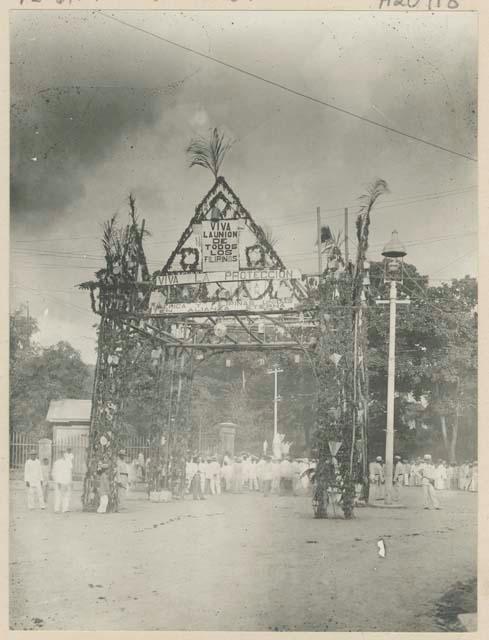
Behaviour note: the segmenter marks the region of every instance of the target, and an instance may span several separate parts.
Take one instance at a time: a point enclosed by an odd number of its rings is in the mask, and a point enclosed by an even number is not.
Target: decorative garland
[[[199,263],[200,255],[197,248],[186,247],[181,250],[181,255],[180,264],[183,271],[195,273],[197,270]]]
[[[248,268],[255,269],[265,268],[266,264],[266,257],[264,248],[258,243],[245,248],[247,266]],[[252,260],[251,254],[254,252],[258,252],[259,256],[257,260]]]

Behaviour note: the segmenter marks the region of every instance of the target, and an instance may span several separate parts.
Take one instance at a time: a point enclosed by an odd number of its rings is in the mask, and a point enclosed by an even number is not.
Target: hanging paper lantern
[[[101,436],[100,440],[100,444],[103,446],[106,446],[108,443],[108,441],[106,437],[105,436]]]
[[[199,352],[199,353],[196,354],[196,359],[199,360],[203,360],[204,358],[204,354]]]
[[[231,367],[231,361],[230,359],[226,359],[225,364],[226,367],[229,368]]]
[[[109,365],[116,366],[119,364],[119,357],[116,353],[112,355],[110,355],[108,356],[107,361]]]
[[[339,362],[340,361],[342,357],[340,354],[334,353],[329,357],[330,361],[334,363],[335,367],[337,367]]]
[[[227,328],[225,324],[221,322],[222,323],[217,323],[214,327],[214,333],[217,337],[221,338],[225,336],[227,332]]]
[[[296,364],[300,363],[301,359],[299,354],[295,354],[294,359],[294,361]]]

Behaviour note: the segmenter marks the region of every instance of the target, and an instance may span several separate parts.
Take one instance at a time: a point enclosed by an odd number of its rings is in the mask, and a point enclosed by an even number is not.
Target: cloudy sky
[[[376,259],[394,227],[408,248],[408,259],[435,282],[477,272],[477,164],[472,159],[477,155],[477,24],[475,14],[346,12],[148,12],[11,12],[11,306],[29,301],[30,312],[40,320],[39,342],[46,345],[65,338],[78,348],[87,362],[95,362],[95,316],[90,312],[88,295],[73,288],[90,277],[102,264],[101,224],[117,211],[125,221],[128,192],[134,192],[139,212],[152,234],[145,246],[151,269],[161,268],[212,181],[212,175],[199,167],[189,168],[185,150],[191,138],[218,125],[236,141],[221,171],[258,223],[269,225],[278,241],[277,248],[286,264],[312,274],[315,269],[316,206],[321,206],[323,221],[338,231],[343,223],[343,207],[350,207],[352,236],[358,199],[375,178],[385,178],[391,190],[379,203],[371,227],[371,259]],[[444,151],[378,127],[219,64],[153,36],[157,35],[292,89],[456,152]]]

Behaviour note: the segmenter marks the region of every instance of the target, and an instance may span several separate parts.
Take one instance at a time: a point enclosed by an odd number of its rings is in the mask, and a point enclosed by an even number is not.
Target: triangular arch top
[[[236,270],[279,269],[284,270],[285,266],[261,227],[255,223],[252,217],[223,177],[219,176],[210,190],[196,208],[195,213],[163,268],[153,276],[173,274],[194,273],[209,271],[224,271],[232,268]],[[208,236],[222,236],[219,252],[210,243],[218,243],[217,239],[209,240]],[[229,245],[224,238],[227,234],[229,238]],[[216,253],[223,253],[228,255],[217,256]],[[231,258],[236,263],[231,263]]]

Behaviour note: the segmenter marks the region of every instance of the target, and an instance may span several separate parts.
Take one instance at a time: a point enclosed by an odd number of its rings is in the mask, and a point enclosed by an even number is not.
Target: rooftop
[[[60,400],[51,400],[46,418],[46,422],[55,423],[70,423],[74,422],[79,423],[90,423],[91,404],[91,400],[81,399],[64,399]]]

